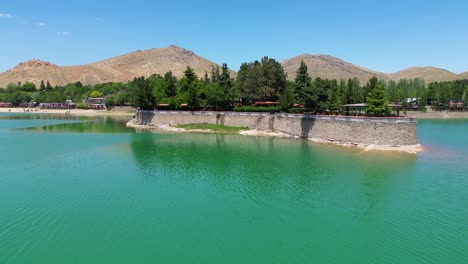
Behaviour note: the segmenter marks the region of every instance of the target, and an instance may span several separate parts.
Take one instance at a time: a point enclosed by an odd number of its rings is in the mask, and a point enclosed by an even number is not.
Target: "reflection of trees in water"
[[[87,118],[79,117],[80,118],[74,117],[66,118],[63,116],[52,116],[51,118],[47,118],[47,116],[40,116],[41,118],[36,119],[59,120],[66,120],[66,122],[64,123],[55,124],[43,126],[30,127],[19,129],[23,130],[41,132],[55,132],[90,133],[129,133],[133,131],[133,129],[130,129],[125,126],[125,120],[120,118],[110,117],[92,117]]]
[[[200,188],[208,188],[234,192],[252,199],[270,203],[269,199],[282,199],[294,203],[306,199],[327,202],[323,199],[337,199],[330,195],[343,186],[343,191],[350,191],[361,198],[369,199],[368,204],[378,194],[372,195],[373,190],[386,189],[382,186],[392,182],[391,178],[396,171],[407,169],[414,163],[414,159],[402,158],[395,158],[390,162],[385,158],[380,159],[378,155],[361,155],[349,150],[324,147],[301,140],[258,138],[215,134],[211,135],[201,134],[160,134],[142,133],[134,134],[131,144],[132,151],[139,168],[148,179],[162,178],[168,181],[187,184],[195,184]]]

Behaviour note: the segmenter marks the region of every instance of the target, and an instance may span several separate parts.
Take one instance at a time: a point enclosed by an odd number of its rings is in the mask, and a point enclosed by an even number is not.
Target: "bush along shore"
[[[390,109],[386,106],[391,102],[402,105],[403,110],[415,110],[426,111],[429,103],[431,110],[465,111],[468,94],[468,80],[427,84],[421,79],[402,79],[397,82],[381,80],[375,77],[362,85],[357,78],[345,80],[331,80],[319,78],[312,79],[304,62],[298,68],[293,80],[288,80],[287,75],[279,62],[272,58],[265,57],[259,60],[242,64],[235,78],[233,78],[227,65],[213,67],[211,72],[207,72],[202,76],[197,76],[191,68],[187,68],[182,78],[176,78],[171,71],[163,75],[155,74],[147,78],[140,77],[125,83],[108,83],[92,85],[84,85],[79,82],[53,87],[46,79],[37,87],[32,83],[14,83],[0,89],[0,108],[3,103],[13,107],[33,105],[40,103],[61,103],[72,100],[79,107],[85,107],[83,102],[90,98],[103,98],[103,102],[108,108],[114,106],[131,106],[145,110],[159,109],[164,110],[200,110],[262,112],[277,112],[335,114],[340,113],[340,106],[351,104],[365,104],[362,114],[380,116],[390,115]]]

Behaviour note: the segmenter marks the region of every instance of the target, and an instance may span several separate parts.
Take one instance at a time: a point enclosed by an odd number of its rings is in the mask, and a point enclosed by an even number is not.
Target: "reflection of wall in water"
[[[263,131],[276,130],[298,137],[309,138],[313,138],[363,144],[388,145],[397,145],[401,146],[418,144],[416,129],[416,121],[412,118],[373,118],[353,117],[331,116],[308,116],[289,114],[249,113],[223,112],[193,112],[171,111],[141,111],[136,115],[138,124],[167,124],[171,125],[203,123],[212,124],[218,124],[228,126],[240,126]]]

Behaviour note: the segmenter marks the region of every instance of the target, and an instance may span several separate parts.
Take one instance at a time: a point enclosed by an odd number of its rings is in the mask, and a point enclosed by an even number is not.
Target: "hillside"
[[[468,71],[466,72],[464,72],[458,75],[459,76],[458,79],[468,79]]]
[[[203,77],[206,71],[211,72],[212,65],[216,64],[197,55],[192,52],[176,46],[172,45],[166,48],[163,48],[138,51],[90,64],[77,66],[60,66],[39,60],[33,60],[19,64],[14,68],[5,72],[0,74],[0,87],[5,87],[10,83],[24,82],[29,81],[38,85],[41,80],[47,80],[53,85],[63,85],[74,82],[80,81],[84,84],[92,84],[108,82],[124,82],[139,76],[149,76],[153,74],[163,74],[169,71],[173,72],[175,76],[181,77],[187,66],[191,66],[199,77]]]
[[[309,74],[314,78],[318,77],[332,79],[347,79],[357,77],[360,81],[364,83],[374,76],[385,79],[389,79],[389,76],[383,73],[378,72],[361,67],[344,61],[334,57],[326,55],[317,55],[304,54],[282,61],[281,63],[288,75],[288,79],[294,79],[296,75],[296,72],[303,60],[308,67]]]
[[[139,76],[147,77],[153,74],[162,74],[171,71],[178,77],[182,77],[187,66],[191,66],[199,77],[203,77],[206,71],[211,72],[212,66],[216,64],[197,55],[191,51],[172,45],[168,47],[134,52],[89,64],[77,66],[59,66],[49,62],[45,62],[37,59],[21,63],[14,68],[0,74],[0,87],[5,87],[10,83],[25,82],[29,81],[39,85],[41,80],[48,81],[53,85],[63,85],[79,81],[85,84],[93,84],[109,82],[125,82]],[[447,70],[431,67],[415,67],[389,74],[373,71],[328,55],[317,55],[303,54],[280,62],[291,80],[295,78],[297,70],[302,60],[307,64],[309,72],[313,78],[318,77],[332,79],[347,79],[356,77],[364,84],[374,76],[386,80],[408,78],[422,78],[428,83],[435,81],[449,81],[457,79],[468,79],[468,71],[458,75]],[[235,72],[231,70],[231,76],[235,77]]]
[[[405,78],[419,78],[423,79],[428,83],[438,81],[448,81],[455,80],[461,78],[458,75],[447,70],[438,68],[430,67],[413,67],[394,73],[390,74],[390,78],[397,80]]]

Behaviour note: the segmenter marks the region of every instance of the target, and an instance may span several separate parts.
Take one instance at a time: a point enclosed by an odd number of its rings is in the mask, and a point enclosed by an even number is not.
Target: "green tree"
[[[90,97],[95,98],[101,97],[102,95],[102,93],[98,91],[94,90],[90,93]]]
[[[46,87],[43,80],[41,80],[40,87],[40,91],[45,91],[46,89]]]
[[[192,68],[188,66],[184,72],[184,76],[181,80],[181,91],[186,94],[187,103],[188,103],[190,109],[193,110],[198,109],[200,106],[200,84],[198,79],[195,73]]]
[[[294,103],[294,92],[293,94],[294,84],[292,83],[288,83],[287,87],[286,87],[281,95],[280,94],[279,101],[279,106],[282,111],[289,112],[292,107],[293,107]]]
[[[143,110],[153,110],[156,103],[156,99],[153,94],[152,92],[152,88],[144,77],[139,77],[141,78],[135,78],[130,84],[130,88],[132,91],[133,96],[132,101],[133,106],[138,107]]]
[[[107,108],[114,105],[115,103],[115,96],[113,95],[108,95],[110,96],[106,96],[105,99],[105,104]]]
[[[304,61],[301,61],[300,67],[298,69],[296,73],[295,84],[295,91],[297,98],[298,103],[305,104],[312,90],[312,80],[308,72],[308,68]]]
[[[52,87],[49,81],[47,81],[46,84],[45,90],[47,91],[51,91],[52,89]]]
[[[373,84],[376,85],[370,90],[366,99],[366,113],[371,113],[376,116],[387,115],[390,113],[388,96],[387,97],[386,90],[382,87],[381,83],[378,82]]]
[[[33,83],[29,82],[25,82],[22,86],[22,90],[26,92],[36,92],[37,88],[36,90],[36,85]]]
[[[371,90],[373,90],[379,82],[378,78],[375,76],[371,78],[363,88],[362,91],[363,92],[362,97],[364,99],[364,103],[367,99],[367,97]]]

